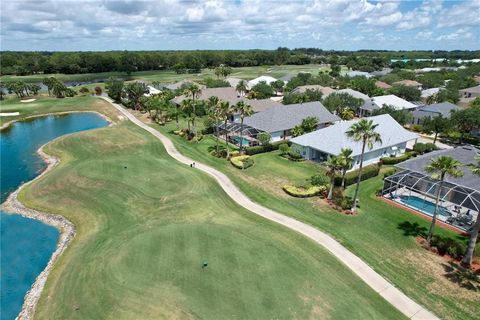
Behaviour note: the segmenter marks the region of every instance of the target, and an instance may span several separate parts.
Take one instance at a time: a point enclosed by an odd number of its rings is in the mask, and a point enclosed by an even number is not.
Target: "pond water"
[[[45,267],[55,249],[59,234],[57,229],[41,222],[16,215],[7,214],[0,211],[0,258],[1,262],[0,275],[0,320],[13,320],[20,311],[26,293],[30,288],[38,275]],[[15,123],[8,128],[0,132],[0,180],[0,202],[5,201],[9,194],[25,182],[33,179],[46,169],[46,165],[36,152],[40,146],[62,135],[107,126],[108,122],[97,114],[91,113],[74,113],[70,114],[40,117]]]

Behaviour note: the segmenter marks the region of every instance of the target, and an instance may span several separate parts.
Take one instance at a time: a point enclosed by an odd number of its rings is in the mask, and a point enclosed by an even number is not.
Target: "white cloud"
[[[415,39],[428,40],[432,35],[430,29],[435,26],[439,28],[434,33],[444,37],[456,33],[447,28],[454,27],[461,28],[480,24],[478,12],[480,0],[468,0],[446,8],[440,0],[432,0],[421,2],[409,11],[400,11],[400,1],[346,0],[266,1],[260,0],[244,0],[239,2],[214,0],[158,0],[98,0],[80,1],[58,0],[32,1],[0,1],[2,49],[14,49],[23,44],[33,41],[43,50],[95,49],[95,45],[113,46],[100,49],[173,49],[196,48],[259,48],[283,46],[310,46],[341,49],[381,47],[385,49],[416,45],[407,31],[411,29],[417,29]],[[471,47],[478,47],[478,28],[472,27],[468,32],[471,36]],[[128,41],[116,41],[119,37]],[[92,43],[92,38],[99,42]]]

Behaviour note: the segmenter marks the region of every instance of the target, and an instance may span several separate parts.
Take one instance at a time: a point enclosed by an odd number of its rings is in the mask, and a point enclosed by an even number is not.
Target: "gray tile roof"
[[[336,93],[346,93],[354,97],[354,98],[358,98],[363,100],[366,101],[370,99],[371,98],[367,95],[361,92],[348,88],[344,89],[342,89],[337,91]]]
[[[439,103],[430,105],[426,105],[412,112],[414,118],[418,118],[420,119],[428,117],[436,117],[440,115],[441,115],[446,118],[450,117],[452,111],[460,109],[459,108],[459,107],[449,102],[441,102],[443,103]]]
[[[176,90],[180,88],[184,85],[187,85],[194,84],[198,86],[202,89],[206,87],[203,85],[201,85],[193,81],[187,80],[182,80],[176,83],[170,84],[166,86],[165,87],[165,88],[173,91],[174,90]]]
[[[323,96],[327,96],[332,93],[336,92],[336,90],[332,88],[319,85],[302,85],[304,86],[299,86],[294,89],[291,93],[293,94],[297,94],[306,92],[308,90],[316,91],[320,91],[321,92]]]
[[[316,101],[317,102],[310,102],[301,104],[281,105],[272,107],[244,119],[245,124],[260,130],[268,132],[272,132],[288,130],[301,123],[302,120],[310,116],[317,117],[320,123],[329,123],[339,121],[339,117],[330,113],[320,102]]]
[[[439,156],[449,156],[454,158],[464,165],[460,168],[463,172],[463,176],[458,178],[446,177],[446,181],[458,185],[480,191],[480,176],[474,175],[471,171],[470,165],[477,163],[475,157],[480,154],[480,150],[472,146],[463,146],[455,148],[435,151],[416,157],[398,164],[396,166],[402,169],[406,169],[422,173],[422,174],[429,175],[425,170],[425,167],[430,164],[431,160]]]
[[[340,121],[328,127],[291,139],[291,142],[302,146],[306,146],[333,155],[338,155],[342,148],[351,148],[354,156],[361,154],[362,142],[357,142],[346,136],[346,133],[354,123],[358,123],[359,119],[345,121]],[[366,151],[368,152],[389,147],[418,138],[416,134],[405,129],[399,124],[388,114],[376,116],[365,118],[373,121],[377,126],[376,131],[381,134],[382,144],[378,143],[374,144],[372,149]]]
[[[229,87],[222,87],[218,88],[208,88],[202,89],[198,97],[198,100],[206,100],[213,96],[217,96],[221,100],[228,101],[233,104],[237,102],[240,98],[238,93],[235,88]],[[180,95],[182,96],[175,97],[172,101],[177,104],[179,104],[189,96],[185,95]]]

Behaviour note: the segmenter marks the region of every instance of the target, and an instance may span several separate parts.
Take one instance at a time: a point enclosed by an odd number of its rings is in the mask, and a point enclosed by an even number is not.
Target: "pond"
[[[40,272],[44,269],[56,247],[59,235],[59,231],[55,228],[38,221],[26,218],[19,215],[5,213],[0,211],[0,253],[1,264],[0,275],[0,298],[1,320],[14,319],[20,311],[26,294]],[[33,179],[46,169],[46,164],[38,155],[36,151],[40,146],[62,135],[107,126],[108,122],[100,116],[94,113],[72,113],[70,114],[45,116],[14,123],[8,128],[0,132],[0,180],[1,202],[5,201],[9,194],[15,190],[23,183]]]

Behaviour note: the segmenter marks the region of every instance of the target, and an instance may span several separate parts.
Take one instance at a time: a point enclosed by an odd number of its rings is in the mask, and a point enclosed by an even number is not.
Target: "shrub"
[[[230,158],[237,157],[241,155],[240,152],[241,151],[231,151],[229,154]]]
[[[330,182],[330,180],[326,175],[322,174],[318,174],[311,176],[308,180],[309,183],[314,186],[327,186]]]
[[[288,151],[288,152],[282,155],[283,156],[288,159],[292,161],[302,161],[304,160],[302,156],[302,155],[295,151],[291,150]]]
[[[426,153],[434,151],[438,149],[438,147],[433,143],[426,143],[425,146],[425,151]]]
[[[407,152],[397,157],[385,157],[380,159],[384,165],[393,165],[404,161],[409,159],[412,156],[411,153]]]
[[[214,128],[215,122],[214,120],[210,118],[206,118],[203,123],[204,125],[204,129],[202,131],[203,134],[210,134],[214,132]]]
[[[442,255],[448,254],[449,255],[456,259],[461,259],[463,255],[466,250],[466,246],[464,243],[454,239],[449,238],[445,238],[437,235],[433,235],[431,242],[431,246],[436,248],[439,254]]]
[[[320,194],[326,191],[326,187],[324,186],[313,186],[309,187],[301,186],[296,186],[286,185],[281,188],[286,192],[286,193],[294,197],[304,198],[308,197],[312,197]]]
[[[230,159],[230,163],[231,162],[233,166],[239,169],[245,169],[253,165],[254,163],[253,158],[252,158],[248,155],[244,155],[242,156],[231,157]]]
[[[267,132],[262,132],[257,135],[257,137],[258,141],[264,146],[268,145],[271,139],[271,134],[270,134]]]
[[[87,94],[91,91],[87,88],[89,87],[83,87],[79,89],[79,92],[83,94]]]
[[[280,145],[283,144],[291,144],[288,142],[282,141],[279,141],[265,145],[249,147],[246,148],[245,151],[247,155],[252,155],[278,150]]]
[[[372,164],[367,166],[363,167],[361,181],[363,181],[376,176],[379,174],[380,169],[380,165],[376,164]],[[345,179],[345,186],[348,186],[356,183],[358,178],[358,168],[357,170],[351,171],[346,174]],[[334,180],[334,185],[337,186],[341,186],[342,177],[340,176],[336,176]]]
[[[94,88],[94,89],[96,95],[101,95],[102,93],[102,88],[98,86]]]
[[[353,206],[353,199],[349,196],[345,196],[342,189],[340,188],[334,188],[333,192],[333,196],[332,199],[334,204],[339,207],[343,210],[348,210],[352,208]]]
[[[383,177],[385,178],[392,175],[396,173],[396,169],[394,168],[390,168],[388,169],[384,172],[384,173]]]
[[[424,143],[415,143],[413,147],[413,150],[419,154],[421,154],[425,153],[426,149],[426,147]]]
[[[423,128],[423,126],[419,124],[416,124],[411,126],[411,130],[415,132],[422,132]]]
[[[278,149],[280,150],[282,154],[283,154],[287,153],[290,149],[289,145],[287,143],[284,143],[280,144]]]

